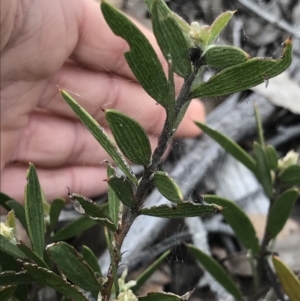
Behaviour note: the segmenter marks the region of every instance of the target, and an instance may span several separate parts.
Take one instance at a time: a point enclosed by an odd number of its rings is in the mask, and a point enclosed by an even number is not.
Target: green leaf
[[[275,201],[271,208],[268,216],[267,225],[267,231],[271,238],[275,238],[277,236],[284,226],[287,220],[296,201],[299,194],[298,190],[294,188],[292,188],[283,192]]]
[[[175,205],[165,205],[155,206],[148,208],[143,208],[140,212],[140,214],[158,217],[167,218],[180,218],[189,217],[202,216],[214,213],[223,209],[221,207],[214,204],[199,204],[191,202],[184,201]]]
[[[6,220],[5,224],[9,227],[13,229],[14,229],[14,235],[15,233],[16,224],[15,221],[15,215],[13,210],[12,210],[8,212],[6,218]]]
[[[83,216],[83,217],[76,219],[78,220],[73,221],[66,226],[62,228],[53,235],[52,239],[55,241],[65,240],[75,236],[96,225],[97,221],[90,219],[89,217]]]
[[[94,253],[89,247],[84,245],[82,249],[82,254],[84,259],[91,268],[93,269],[94,273],[97,273],[101,278],[102,274],[97,258]]]
[[[279,178],[282,183],[290,185],[300,185],[300,166],[298,165],[290,165],[290,166],[282,170],[279,174]]]
[[[9,196],[1,192],[0,193],[0,205],[5,209],[8,211],[11,209],[8,205],[7,207],[7,201],[12,200],[14,199]]]
[[[183,296],[179,296],[172,293],[162,292],[150,292],[145,296],[138,297],[138,300],[141,301],[179,301],[188,300],[188,299],[191,294],[192,293],[186,293],[187,297],[184,296],[186,298],[182,298]]]
[[[166,106],[166,101],[168,93],[168,83],[162,67],[157,55],[150,43],[147,39],[135,25],[123,14],[104,1],[101,4],[101,8],[104,18],[114,34],[121,37],[127,41],[130,47],[130,51],[125,53],[125,57],[130,68],[146,92],[159,103],[163,106]]]
[[[114,191],[109,185],[108,188],[108,199],[109,215],[111,218],[116,228],[118,228],[119,216],[119,214],[121,218],[122,212],[122,204]],[[107,174],[108,178],[116,175],[115,169],[108,163],[107,166]]]
[[[278,158],[277,153],[275,149],[272,145],[267,145],[265,149],[265,153],[267,162],[270,170],[276,171],[275,170],[277,169],[278,165]],[[299,181],[300,183],[300,180]]]
[[[9,300],[11,296],[15,293],[17,286],[13,285],[9,286],[0,287],[0,300],[3,301]]]
[[[0,250],[14,257],[20,259],[24,259],[28,257],[13,243],[8,239],[2,235],[0,233]]]
[[[200,26],[198,22],[193,22],[191,25],[191,37],[194,41],[195,45],[201,46],[202,49],[204,49],[209,45],[213,43],[227,25],[230,20],[235,12],[236,11],[227,11],[218,16],[212,24],[213,25],[209,26],[205,25],[200,28]]]
[[[25,284],[20,281],[18,284],[18,280],[21,280],[22,276],[18,274],[21,270],[21,268],[19,264],[15,258],[2,251],[0,251],[0,264],[1,268],[4,273],[0,274],[0,281],[1,285],[12,285],[17,284],[18,286],[14,295],[17,299],[21,301],[23,300],[27,300],[28,290],[27,282],[28,283],[33,281],[29,275],[27,275]],[[18,275],[16,276],[11,276],[16,274],[17,273]]]
[[[215,280],[219,282],[235,299],[239,300],[243,300],[243,298],[242,294],[231,277],[230,277],[228,273],[216,260],[199,249],[192,245],[187,244],[188,249],[189,249],[192,254],[201,264],[205,269],[208,272],[215,278]]]
[[[150,163],[151,159],[151,147],[150,142],[147,135],[145,131],[138,122],[131,118],[115,110],[105,110],[105,115],[111,129],[116,142],[118,146],[124,155],[133,162],[140,165],[146,166]]]
[[[269,198],[271,198],[273,194],[273,187],[271,175],[265,152],[261,146],[261,145],[256,142],[254,142],[253,147],[254,155],[256,160],[256,164],[257,172],[256,174],[258,179],[263,187],[266,194]]]
[[[251,250],[254,255],[258,254],[259,248],[259,242],[257,237],[256,232],[250,220],[243,210],[237,205],[231,201],[221,197],[213,195],[205,195],[204,200],[208,203],[214,203],[223,207],[225,209],[220,212],[224,218],[234,231],[236,235],[246,248]]]
[[[22,225],[23,227],[26,231],[28,234],[28,231],[26,219],[25,210],[23,206],[18,202],[14,200],[10,200],[6,202],[7,206],[13,210],[14,210],[15,215],[18,219]]]
[[[88,301],[88,299],[80,292],[76,286],[72,285],[65,280],[64,279],[53,272],[47,269],[45,269],[34,264],[27,263],[23,263],[24,267],[25,270],[29,273],[31,277],[35,279],[40,285],[47,286],[51,287],[62,294],[71,297],[75,301]]]
[[[50,212],[50,220],[51,228],[54,230],[58,222],[59,216],[61,212],[65,206],[66,202],[65,200],[61,198],[57,198],[52,202]]]
[[[160,171],[157,171],[152,175],[152,179],[155,186],[164,197],[173,202],[178,203],[182,202],[183,200],[183,196],[181,191],[179,187],[173,179],[165,172]]]
[[[85,110],[64,90],[60,90],[63,97],[72,109],[82,122],[96,139],[108,154],[116,163],[124,173],[128,177],[132,183],[137,184],[137,180],[122,154],[120,153],[115,145],[109,138],[102,127],[95,121],[89,113]]]
[[[224,29],[227,25],[233,16],[236,11],[226,11],[218,16],[214,21],[210,27],[209,32],[210,33],[208,41],[208,45],[212,44]]]
[[[263,129],[261,118],[257,107],[255,103],[254,106],[254,108],[256,124],[258,135],[258,142],[260,146],[264,149],[265,149],[265,143]]]
[[[249,55],[241,49],[233,46],[224,45],[218,46],[220,45],[213,45],[208,47],[207,47],[204,53],[203,54],[203,58],[207,65],[210,67],[218,69],[224,69],[235,65],[240,64],[248,60],[249,59]]]
[[[206,82],[204,82],[192,88],[189,98],[202,97],[215,97],[227,95],[247,89],[262,83],[267,80],[278,75],[288,68],[292,60],[292,44],[291,39],[287,39],[284,44],[283,56],[279,59],[263,58],[254,58],[250,59],[245,62],[225,69],[213,76]]]
[[[27,271],[16,272],[12,271],[6,271],[1,273],[0,274],[0,281],[1,285],[18,285],[27,284],[35,281],[34,280],[30,275],[29,275]]]
[[[25,190],[25,210],[26,220],[28,228],[28,232],[33,249],[37,255],[43,258],[43,256],[45,245],[45,231],[44,214],[43,210],[41,189],[35,167],[32,163],[30,163],[26,178],[27,178],[27,184]]]
[[[194,45],[188,36],[182,29],[174,15],[163,0],[154,0],[152,4],[152,21],[153,31],[155,35],[157,41],[167,61],[171,58],[175,74],[176,73],[182,77],[186,77],[192,73],[191,62],[189,56],[189,49]]]
[[[111,274],[113,279],[114,287],[116,296],[120,295],[119,294],[119,285],[117,269],[117,265],[121,260],[121,256],[119,248],[118,248],[113,234],[106,228],[105,227],[104,231],[107,247],[110,257]]]
[[[299,301],[300,299],[300,282],[298,278],[277,256],[273,256],[272,259],[274,267],[276,271],[276,273],[285,292],[291,301]]]
[[[97,280],[91,267],[87,264],[82,256],[80,256],[72,246],[64,242],[59,242],[47,246],[47,251],[59,269],[65,276],[68,279],[74,284],[79,287],[87,291],[91,292],[95,295],[97,295],[101,289],[101,285]]]
[[[157,259],[145,270],[135,279],[136,283],[137,284],[133,287],[133,291],[136,292],[151,276],[158,268],[160,265],[170,253],[170,250],[169,250],[164,253]]]
[[[224,150],[235,158],[248,168],[251,171],[255,174],[256,174],[256,167],[255,162],[249,154],[245,151],[234,141],[228,137],[204,124],[199,122],[195,122],[195,123],[203,132],[207,134],[219,144]]]
[[[22,242],[19,242],[17,245],[17,246],[27,257],[28,258],[38,265],[44,268],[50,269],[49,268],[45,261],[41,258],[32,250],[26,245]]]
[[[123,204],[131,208],[135,206],[136,202],[134,196],[132,187],[129,181],[125,177],[121,176],[121,177],[114,176],[109,178],[108,177],[107,183],[108,181],[108,185],[113,189],[117,196]]]
[[[81,211],[83,208],[83,213],[89,217],[109,228],[112,231],[117,231],[117,229],[115,225],[109,216],[103,208],[103,206],[101,206],[94,202],[90,199],[78,194],[72,193],[73,194],[69,194],[70,199],[75,203],[75,208],[77,208],[78,204],[79,204]]]

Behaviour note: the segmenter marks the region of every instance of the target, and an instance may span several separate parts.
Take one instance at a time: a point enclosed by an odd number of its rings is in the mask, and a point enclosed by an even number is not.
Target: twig
[[[298,31],[289,24],[286,22],[282,20],[278,20],[266,12],[262,10],[262,8],[257,5],[254,1],[244,0],[237,0],[237,1],[249,10],[275,27],[286,32],[287,32],[293,36],[293,38],[298,38],[296,39],[300,40],[300,32],[298,29]]]

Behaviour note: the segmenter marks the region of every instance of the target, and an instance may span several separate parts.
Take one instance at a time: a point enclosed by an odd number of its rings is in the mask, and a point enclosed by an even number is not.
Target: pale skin
[[[136,119],[147,130],[153,149],[156,145],[158,136],[162,128],[165,117],[164,109],[155,103],[136,81],[125,60],[123,54],[128,48],[127,43],[113,34],[103,19],[98,3],[90,0],[1,0],[1,191],[22,202],[23,198],[28,162],[34,163],[37,169],[41,185],[48,200],[67,195],[67,185],[74,192],[90,197],[94,197],[106,191],[106,165],[99,162],[110,158],[92,136],[79,121],[60,95],[58,88],[66,89],[101,125],[106,126],[102,109],[113,108]],[[199,129],[194,125],[193,120],[203,120],[205,115],[203,105],[195,99],[191,104],[177,132],[175,137],[191,137],[199,134]],[[156,50],[166,70],[167,66],[151,33],[140,26]],[[178,90],[182,81],[177,78]]]

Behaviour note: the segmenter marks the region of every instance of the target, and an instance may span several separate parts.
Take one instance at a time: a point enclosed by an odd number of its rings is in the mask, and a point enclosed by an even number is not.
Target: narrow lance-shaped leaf
[[[209,127],[209,126],[199,122],[195,122],[195,123],[201,130],[207,134],[219,144],[225,150],[236,159],[246,166],[247,168],[255,174],[256,172],[256,167],[255,162],[251,156],[245,151],[234,141],[230,138],[224,135],[220,132]]]
[[[213,43],[227,25],[230,20],[235,12],[236,11],[227,11],[218,16],[212,24],[211,26],[205,25],[201,27],[200,26],[198,22],[193,22],[191,25],[191,30],[190,35],[191,37],[194,41],[195,45],[201,46],[202,49],[204,49],[209,45]]]
[[[238,288],[237,288],[235,283],[229,275],[224,269],[216,260],[199,249],[192,245],[187,245],[188,248],[192,254],[201,264],[205,269],[208,272],[232,295],[237,299],[235,300],[243,300],[243,298],[242,294]]]
[[[28,272],[30,276],[36,280],[40,285],[52,287],[55,290],[59,292],[64,295],[71,297],[74,301],[88,301],[88,299],[80,292],[76,286],[72,285],[61,277],[56,274],[50,270],[39,267],[37,265],[28,263],[23,263],[24,269]]]
[[[166,205],[155,206],[148,208],[143,208],[140,212],[140,214],[158,217],[167,218],[181,218],[188,217],[203,216],[208,214],[212,214],[219,211],[223,209],[223,208],[215,204],[197,204],[197,203],[183,201],[183,202],[179,203],[176,205],[170,205],[172,206]]]
[[[93,226],[95,226],[98,222],[88,217],[84,216],[80,218],[77,218],[79,219],[73,221],[66,226],[62,228],[53,235],[52,239],[55,241],[65,240],[75,236],[92,227]]]
[[[210,35],[208,41],[208,45],[212,44],[224,29],[227,25],[233,16],[236,11],[226,11],[218,16],[214,21],[210,27],[209,31]]]
[[[233,46],[224,45],[218,46],[220,45],[214,45],[207,47],[207,48],[203,54],[203,58],[206,64],[210,67],[218,69],[224,69],[235,65],[240,64],[248,60],[249,59],[249,55],[241,49]]]
[[[23,227],[26,231],[28,234],[28,231],[26,219],[25,210],[23,206],[18,202],[14,200],[10,200],[6,203],[8,207],[14,210],[15,215],[21,223]]]
[[[33,282],[34,282],[34,278],[33,278],[29,275],[27,271],[16,272],[14,271],[7,271],[0,273],[0,281],[1,285],[18,285],[27,284]]]
[[[266,154],[264,150],[261,146],[261,145],[256,142],[254,142],[253,146],[254,156],[255,154],[257,172],[256,174],[258,179],[263,187],[265,192],[268,197],[271,197],[273,194],[273,187],[270,169],[266,158]]]
[[[258,109],[256,105],[257,104],[254,104],[254,108],[256,124],[258,136],[258,142],[263,149],[265,149],[265,143],[263,129],[262,123]]]
[[[7,238],[0,234],[0,250],[14,257],[20,259],[24,259],[28,257],[16,246],[16,245]]]
[[[267,231],[270,237],[271,238],[275,238],[277,236],[284,226],[287,220],[296,201],[299,194],[298,190],[294,188],[292,188],[283,192],[275,201],[270,210],[270,212],[268,216],[267,225]]]
[[[136,202],[134,196],[132,187],[130,183],[125,177],[120,177],[114,176],[107,179],[108,185],[113,189],[117,196],[123,204],[131,208],[135,206]]]
[[[15,293],[17,286],[13,285],[9,286],[5,286],[0,288],[0,299],[1,301],[5,301],[9,300],[11,296]]]
[[[157,41],[167,61],[171,57],[173,65],[174,70],[179,76],[186,77],[192,73],[191,62],[189,56],[189,49],[194,45],[190,39],[187,34],[183,31],[174,15],[163,0],[154,0],[152,4],[152,20],[153,30]]]
[[[276,170],[278,166],[278,158],[277,153],[275,149],[272,145],[267,145],[265,149],[266,159],[270,170]],[[300,178],[299,181],[300,183]]]
[[[9,227],[13,229],[13,234],[15,234],[16,223],[15,219],[15,215],[13,210],[12,210],[7,213],[6,220],[5,224]],[[1,225],[0,227],[1,229]]]
[[[170,250],[169,250],[165,252],[157,259],[145,270],[136,278],[136,284],[133,288],[133,291],[136,292],[151,276],[157,269],[159,266],[166,258],[170,253]]]
[[[300,299],[300,282],[297,276],[276,256],[273,256],[272,260],[276,273],[285,292],[291,301],[299,301]]]
[[[140,124],[133,119],[115,110],[105,110],[105,115],[111,129],[116,142],[118,146],[124,155],[133,162],[140,165],[146,166],[150,163],[151,159],[151,147],[150,142],[147,135],[145,131]]]
[[[290,165],[290,166],[282,170],[279,174],[279,178],[282,183],[290,185],[300,185],[300,165]]]
[[[75,208],[79,209],[80,212],[85,214],[91,218],[102,224],[110,229],[110,230],[115,232],[117,229],[115,225],[109,216],[103,209],[103,207],[94,202],[90,199],[78,194],[72,193],[73,194],[69,194],[70,199],[75,203]]]
[[[84,245],[82,249],[82,254],[84,259],[87,263],[93,270],[96,273],[100,276],[102,276],[102,273],[96,256],[92,250],[87,246]]]
[[[118,228],[119,216],[121,210],[122,212],[122,204],[114,191],[109,185],[108,188],[108,200],[109,214],[112,220],[116,227],[117,228]],[[107,174],[108,178],[116,175],[115,169],[108,163],[107,164]]]
[[[96,295],[98,294],[101,289],[101,285],[96,278],[92,269],[91,268],[72,246],[64,242],[59,242],[47,246],[47,251],[52,259],[56,264],[59,270],[73,283],[83,289],[91,292]]]
[[[255,256],[259,250],[259,242],[257,237],[256,232],[250,220],[243,210],[237,205],[233,202],[229,200],[222,198],[218,196],[210,195],[205,195],[204,200],[208,203],[214,203],[223,207],[225,209],[221,211],[221,213],[227,222],[232,228],[237,236],[247,249],[250,249]]]
[[[213,76],[206,82],[201,83],[193,88],[190,94],[190,98],[199,97],[215,97],[227,95],[247,89],[262,83],[262,82],[276,76],[284,71],[291,64],[292,58],[292,42],[290,38],[285,41],[283,55],[280,59],[262,58],[254,58],[250,59],[245,62],[225,69]]]
[[[51,227],[53,230],[56,226],[59,218],[59,216],[61,212],[65,206],[65,200],[61,198],[57,198],[52,202],[50,210],[50,221]]]
[[[128,165],[125,159],[119,151],[116,146],[109,138],[102,127],[95,121],[89,113],[85,110],[65,91],[61,89],[61,93],[63,97],[72,109],[82,122],[96,139],[108,154],[116,163],[124,173],[128,177],[132,183],[137,184],[137,180],[132,171]]]
[[[127,41],[130,47],[130,51],[125,53],[125,57],[130,68],[135,76],[147,93],[159,103],[165,107],[168,93],[167,85],[168,87],[167,79],[157,55],[150,43],[138,28],[123,14],[103,0],[101,4],[101,8],[104,18],[114,34],[121,37]]]
[[[152,179],[155,186],[159,191],[162,195],[172,202],[179,203],[183,201],[183,197],[182,193],[180,189],[174,180],[165,172],[160,171],[156,171],[152,176]]]
[[[34,263],[35,263],[40,266],[46,268],[50,269],[49,268],[42,258],[39,256],[25,244],[24,243],[20,241],[17,245],[17,246],[27,257],[29,259]]]
[[[31,162],[26,176],[27,180],[27,184],[25,190],[25,210],[28,232],[31,242],[33,250],[35,251],[37,255],[43,258],[43,256],[45,245],[45,228],[43,207],[42,200],[42,196],[39,182],[37,174],[34,166]]]

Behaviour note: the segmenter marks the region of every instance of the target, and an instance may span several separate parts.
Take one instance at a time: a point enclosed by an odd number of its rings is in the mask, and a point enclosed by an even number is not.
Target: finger
[[[75,192],[91,198],[101,195],[107,191],[107,183],[102,180],[106,179],[106,168],[103,164],[96,167],[86,166],[76,166],[53,169],[43,169],[37,168],[37,171],[41,187],[48,201],[51,201],[59,197],[67,197],[67,187],[69,187],[73,193]],[[24,188],[26,184],[26,179],[25,175],[29,165],[9,165],[2,171],[1,180],[1,191],[20,202],[24,202]]]
[[[105,124],[105,118],[102,110],[108,108],[116,109],[138,121],[145,129],[149,133],[153,135],[159,135],[162,129],[166,117],[165,110],[152,99],[136,82],[122,79],[112,75],[104,73],[97,73],[89,70],[79,69],[72,64],[68,64],[61,69],[52,80],[52,84],[49,85],[44,97],[41,101],[40,106],[53,112],[73,119],[75,115],[63,99],[57,88],[57,85],[70,92],[83,108],[89,112],[101,125]],[[180,128],[180,133],[187,137],[192,136],[198,133],[190,118],[186,118]],[[187,115],[199,120],[203,114],[203,105],[193,103],[188,111]]]
[[[74,51],[72,57],[75,61],[79,62],[97,71],[109,71],[126,77],[133,78],[132,73],[125,60],[123,53],[129,50],[129,47],[126,41],[115,35],[108,26],[103,16],[99,5],[93,1],[83,0],[84,6],[83,5],[84,12],[80,21],[79,27],[80,33],[78,40],[77,46]],[[161,52],[152,33],[141,25],[134,21],[133,21],[140,29],[153,46],[153,47],[158,54],[159,59],[163,64],[166,71],[167,68],[167,64],[163,57]]]
[[[11,161],[24,162],[22,163],[33,162],[37,167],[46,168],[58,168],[64,166],[76,165],[81,166],[97,166],[104,160],[113,161],[99,143],[85,127],[79,122],[51,115],[44,112],[37,112],[30,115],[28,126],[21,137],[15,153]],[[157,137],[151,136],[149,138],[152,149],[157,146]],[[110,131],[106,131],[109,136],[113,140]]]

